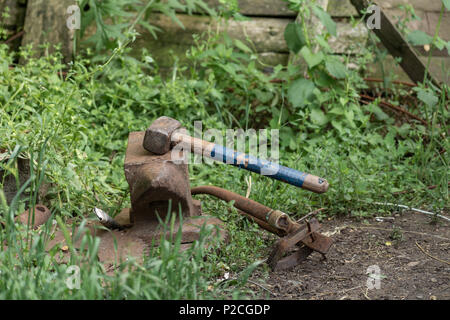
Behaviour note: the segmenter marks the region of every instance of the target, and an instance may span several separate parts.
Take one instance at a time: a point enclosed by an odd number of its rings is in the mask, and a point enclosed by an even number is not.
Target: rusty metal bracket
[[[312,219],[297,230],[278,240],[269,256],[268,263],[272,270],[276,271],[288,269],[297,265],[303,261],[314,251],[320,252],[323,256],[327,253],[333,242],[330,238],[323,235],[317,232],[321,226],[316,219]],[[296,246],[300,247],[297,251],[283,258],[283,256]]]
[[[232,192],[228,190],[213,186],[202,186],[191,189],[192,195],[199,194],[207,194],[212,195],[228,202],[234,200],[234,205],[240,213],[255,222],[264,229],[281,237],[276,243],[268,259],[268,263],[273,271],[283,270],[294,267],[303,261],[314,251],[320,252],[323,256],[327,253],[333,242],[331,238],[325,236],[317,232],[320,228],[319,222],[314,218],[304,224],[300,224],[291,220],[288,215],[280,211],[271,209],[257,202]],[[296,247],[297,251],[285,257],[284,256]]]

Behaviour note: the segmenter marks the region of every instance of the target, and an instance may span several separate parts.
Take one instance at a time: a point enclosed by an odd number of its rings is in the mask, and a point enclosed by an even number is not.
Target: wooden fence
[[[178,55],[180,64],[185,62],[184,53],[194,43],[193,34],[204,35],[209,31],[214,32],[218,30],[228,33],[231,37],[245,42],[258,53],[263,62],[270,65],[287,64],[289,57],[289,52],[283,36],[285,26],[296,19],[296,13],[288,9],[287,2],[280,0],[238,0],[241,14],[249,17],[249,21],[237,21],[231,20],[219,23],[208,17],[197,15],[178,14],[178,18],[184,24],[184,29],[162,14],[155,14],[151,16],[149,22],[163,30],[156,39],[144,30],[140,30],[142,35],[133,45],[135,54],[139,54],[141,48],[147,48],[162,68],[170,68],[173,64],[173,55]],[[364,47],[368,39],[368,32],[363,23],[354,28],[351,23],[351,19],[356,16],[356,11],[349,0],[321,0],[325,7],[337,24],[337,36],[330,39],[332,48],[339,54],[356,54]],[[421,20],[407,22],[408,27],[424,31],[432,36],[437,27],[442,0],[379,0],[376,1],[393,21],[404,21],[405,13],[401,6],[407,4],[412,5],[415,9],[415,13]],[[10,18],[0,21],[2,25],[7,27],[11,36],[23,29],[27,0],[0,0],[0,13],[7,5],[10,9]],[[441,81],[449,83],[450,58],[448,53],[445,49],[433,51],[430,69],[433,75]],[[407,76],[390,56],[384,62],[384,70],[390,73],[396,73],[398,80],[409,80]],[[446,11],[442,20],[439,36],[448,42],[450,39],[450,13]],[[370,76],[381,77],[381,69],[379,64],[369,65]],[[416,47],[417,51],[421,59],[425,62],[429,53],[422,47]],[[32,41],[36,41],[36,36],[27,37],[25,34],[22,44]],[[218,7],[219,0],[205,0],[212,7]],[[17,47],[21,40],[19,36],[11,44]],[[40,0],[28,0],[28,5],[31,2]],[[25,32],[28,25],[25,21]]]

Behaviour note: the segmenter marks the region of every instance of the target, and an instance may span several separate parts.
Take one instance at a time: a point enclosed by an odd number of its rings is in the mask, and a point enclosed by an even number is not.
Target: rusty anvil
[[[125,209],[113,220],[119,225],[128,227],[107,231],[99,230],[95,232],[102,238],[99,251],[103,252],[105,260],[111,261],[112,256],[107,253],[114,253],[113,243],[114,237],[117,239],[119,254],[122,258],[126,255],[141,256],[152,246],[157,245],[162,236],[170,238],[170,231],[161,229],[160,220],[164,220],[170,209],[177,216],[181,212],[183,218],[181,228],[182,236],[181,241],[183,249],[187,248],[190,244],[199,238],[201,227],[205,224],[217,226],[220,238],[224,239],[226,235],[222,227],[223,222],[216,218],[203,215],[200,201],[193,199],[190,190],[189,176],[187,164],[172,160],[170,151],[164,154],[155,154],[144,149],[143,144],[145,132],[130,132],[124,166],[125,176],[130,188],[131,208]],[[180,226],[178,217],[172,230],[175,234]]]
[[[226,234],[222,227],[223,222],[216,218],[202,215],[200,201],[192,199],[187,164],[172,161],[170,152],[161,155],[152,153],[144,149],[143,144],[145,132],[130,132],[124,166],[125,176],[130,188],[131,208],[125,208],[115,217],[112,225],[107,225],[108,229],[100,228],[95,224],[89,223],[84,231],[100,238],[98,257],[101,262],[113,264],[120,259],[125,259],[130,256],[140,259],[148,252],[151,247],[158,245],[162,237],[169,239],[173,236],[170,230],[164,229],[159,222],[165,219],[169,209],[177,216],[172,231],[176,234],[180,226],[178,215],[181,211],[183,218],[181,228],[182,233],[181,244],[181,250],[188,248],[192,243],[199,238],[201,227],[205,224],[217,226],[211,235],[218,235],[224,241]],[[64,235],[59,231],[47,247],[51,248],[56,245],[65,243]],[[76,247],[80,246],[81,235],[74,243]]]

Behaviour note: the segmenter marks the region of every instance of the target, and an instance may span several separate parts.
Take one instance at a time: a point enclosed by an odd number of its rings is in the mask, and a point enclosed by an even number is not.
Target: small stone
[[[423,295],[417,295],[416,298],[419,299],[423,299]]]
[[[437,281],[437,279],[435,278],[431,278],[431,282],[436,283]]]
[[[411,262],[406,265],[409,267],[414,267],[420,264],[420,261],[415,261],[417,262]]]
[[[437,297],[433,295],[431,297],[430,295],[430,300],[437,300]]]

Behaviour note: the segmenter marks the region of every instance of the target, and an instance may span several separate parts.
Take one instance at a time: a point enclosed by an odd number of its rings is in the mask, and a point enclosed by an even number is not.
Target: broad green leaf
[[[340,121],[333,120],[331,123],[333,126],[333,127],[337,129],[341,135],[345,132],[344,131],[342,125]]]
[[[333,76],[338,79],[342,79],[346,77],[346,73],[347,71],[345,65],[337,58],[333,57],[326,60],[326,68],[329,73]]]
[[[304,46],[301,50],[300,52],[307,63],[309,68],[313,68],[315,66],[319,64],[323,61],[325,57],[323,53],[322,52],[318,52],[317,54],[312,53],[310,49],[308,47]]]
[[[442,0],[442,1],[445,6],[447,10],[450,10],[450,0]]]
[[[0,73],[3,73],[9,70],[9,66],[7,61],[4,61],[0,63]]]
[[[322,70],[316,69],[316,84],[321,87],[331,87],[335,85],[336,84],[336,80],[329,75],[325,70]]]
[[[300,25],[294,22],[290,22],[285,28],[284,37],[288,47],[292,52],[297,53],[301,50],[300,49],[306,45],[306,41],[304,37],[302,29]]]
[[[354,118],[354,114],[353,110],[345,110],[345,116],[349,124],[353,127],[355,127]]]
[[[327,112],[329,113],[339,115],[344,115],[345,111],[343,107],[339,105],[332,108],[332,109]]]
[[[326,28],[328,32],[329,33],[334,36],[336,36],[336,24],[328,13],[319,7],[315,6],[313,10],[316,15],[321,21]]]
[[[273,97],[273,94],[270,92],[264,91],[257,89],[255,89],[254,92],[256,97],[260,102],[265,103],[269,102]]]
[[[330,46],[328,42],[323,36],[317,35],[315,39],[316,39],[317,43],[327,52],[331,52],[333,51]]]
[[[252,50],[241,41],[237,39],[235,39],[235,43],[236,47],[243,51],[243,52],[252,53]]]
[[[408,34],[407,39],[412,45],[422,45],[431,44],[433,38],[424,32],[420,30],[415,30]]]
[[[288,99],[293,106],[294,107],[302,107],[306,105],[312,99],[315,86],[313,82],[307,79],[301,78],[292,82],[288,90]]]
[[[322,110],[316,108],[311,110],[311,116],[310,114],[311,120],[312,122],[320,126],[321,126],[325,125],[328,121],[328,119],[327,117]]]
[[[367,109],[375,115],[378,120],[383,121],[388,119],[389,117],[380,107],[374,104],[372,104],[367,106]]]

